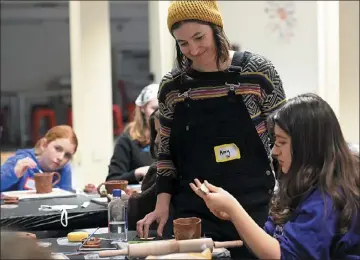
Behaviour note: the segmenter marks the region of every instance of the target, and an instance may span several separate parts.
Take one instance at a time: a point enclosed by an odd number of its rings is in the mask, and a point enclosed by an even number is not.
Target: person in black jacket
[[[150,151],[150,136],[149,117],[158,107],[157,94],[159,86],[158,84],[150,84],[143,89],[135,101],[136,105],[134,121],[128,124],[121,135],[116,142],[113,155],[110,161],[109,172],[106,181],[113,180],[127,180],[131,184],[138,184],[145,176],[154,160],[151,156]]]
[[[130,231],[136,229],[136,222],[141,219],[147,214],[152,211],[155,205],[156,201],[156,193],[155,184],[157,169],[156,165],[157,155],[157,150],[159,142],[158,137],[157,139],[159,128],[159,113],[157,109],[150,117],[149,123],[150,125],[150,152],[152,157],[155,161],[150,165],[149,169],[142,182],[141,187],[141,193],[135,193],[131,195],[129,199],[128,218],[128,227]]]
[[[130,196],[128,204],[128,226],[129,230],[135,230],[137,221],[141,219],[147,214],[153,211],[156,203],[156,180],[157,170],[158,148],[160,141],[160,136],[159,132],[160,128],[159,117],[159,111],[155,110],[151,116],[149,121],[150,129],[150,152],[152,157],[155,161],[151,165],[141,184],[141,193],[134,193]],[[172,229],[172,223],[170,220],[166,226],[165,225],[164,231],[169,237]],[[157,223],[153,223],[150,227],[150,230],[157,230]],[[169,218],[172,218],[173,212],[172,206],[170,204],[170,209]]]

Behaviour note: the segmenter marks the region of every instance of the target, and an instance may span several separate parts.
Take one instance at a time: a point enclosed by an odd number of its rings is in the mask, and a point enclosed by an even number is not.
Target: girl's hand
[[[134,173],[137,180],[140,181],[144,178],[148,171],[150,167],[151,166],[142,166],[144,167],[140,167],[136,169]]]
[[[24,175],[25,171],[30,168],[33,169],[37,167],[37,164],[29,157],[25,157],[27,158],[20,159],[16,164],[14,168],[14,171],[17,177],[20,178]]]
[[[230,194],[226,191],[219,187],[212,185],[206,181],[204,183],[207,188],[209,192],[205,194],[200,188],[201,184],[198,179],[194,179],[195,184],[190,182],[190,186],[197,195],[202,198],[211,212],[217,217],[221,219],[227,220],[231,219],[232,212],[239,206],[239,202]]]
[[[97,187],[93,184],[87,184],[84,188],[84,189],[83,191],[87,193],[97,193]]]

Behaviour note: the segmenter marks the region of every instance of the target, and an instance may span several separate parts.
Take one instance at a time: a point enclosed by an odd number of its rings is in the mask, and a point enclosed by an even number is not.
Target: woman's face
[[[275,135],[275,144],[272,150],[272,154],[278,161],[282,171],[285,174],[287,174],[290,168],[292,160],[291,140],[290,136],[285,133],[278,125],[275,125],[274,131]]]
[[[216,50],[213,32],[210,26],[208,25],[195,22],[186,22],[181,24],[179,28],[173,30],[173,34],[177,43],[179,46],[182,53],[193,62],[193,66],[197,68],[202,68],[208,66],[212,66],[216,60]]]
[[[147,121],[148,121],[150,116],[158,107],[158,101],[157,97],[154,97],[142,107],[141,108],[142,114],[143,112]]]
[[[71,143],[71,141],[67,138],[59,138],[55,140],[48,143],[45,140],[42,145],[42,152],[39,159],[42,163],[42,167],[47,168],[44,170],[54,171],[63,168],[65,164],[69,162],[72,158],[72,157],[75,152],[75,145]]]

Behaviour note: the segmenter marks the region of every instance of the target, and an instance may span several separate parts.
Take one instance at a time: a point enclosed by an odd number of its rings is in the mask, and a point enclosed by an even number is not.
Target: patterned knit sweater
[[[262,56],[248,52],[244,52],[239,72],[242,75],[247,75],[251,76],[252,80],[235,87],[235,91],[236,95],[242,95],[246,106],[258,134],[263,143],[269,157],[270,155],[270,141],[266,125],[267,116],[282,104],[286,99],[281,80],[275,68],[271,62]],[[171,194],[173,193],[177,178],[177,172],[172,160],[169,142],[173,117],[176,104],[184,101],[184,96],[175,80],[173,72],[169,72],[163,78],[161,82],[158,96],[159,100],[160,122],[160,133],[159,160],[157,166],[157,194],[165,192]],[[189,97],[194,100],[208,99],[212,99],[228,95],[229,86],[222,85],[216,86],[211,86],[201,85],[188,91]],[[270,86],[272,90],[270,94],[265,91]]]

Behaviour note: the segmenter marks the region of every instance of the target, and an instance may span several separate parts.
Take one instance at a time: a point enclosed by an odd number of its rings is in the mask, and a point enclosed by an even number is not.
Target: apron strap
[[[230,75],[235,74],[233,81],[236,80],[238,83],[241,82],[245,79],[250,79],[250,81],[255,81],[261,84],[260,85],[260,86],[267,94],[271,94],[274,89],[274,87],[270,84],[269,83],[267,79],[263,77],[259,77],[259,75],[241,74],[242,70],[246,66],[250,56],[250,52],[235,52],[233,57],[232,62],[228,70],[228,71]],[[257,67],[257,64],[253,64],[255,65],[250,64],[249,66]]]
[[[241,72],[245,61],[246,61],[248,56],[248,52],[238,52],[238,51],[234,53],[231,64],[228,70],[230,72]]]

